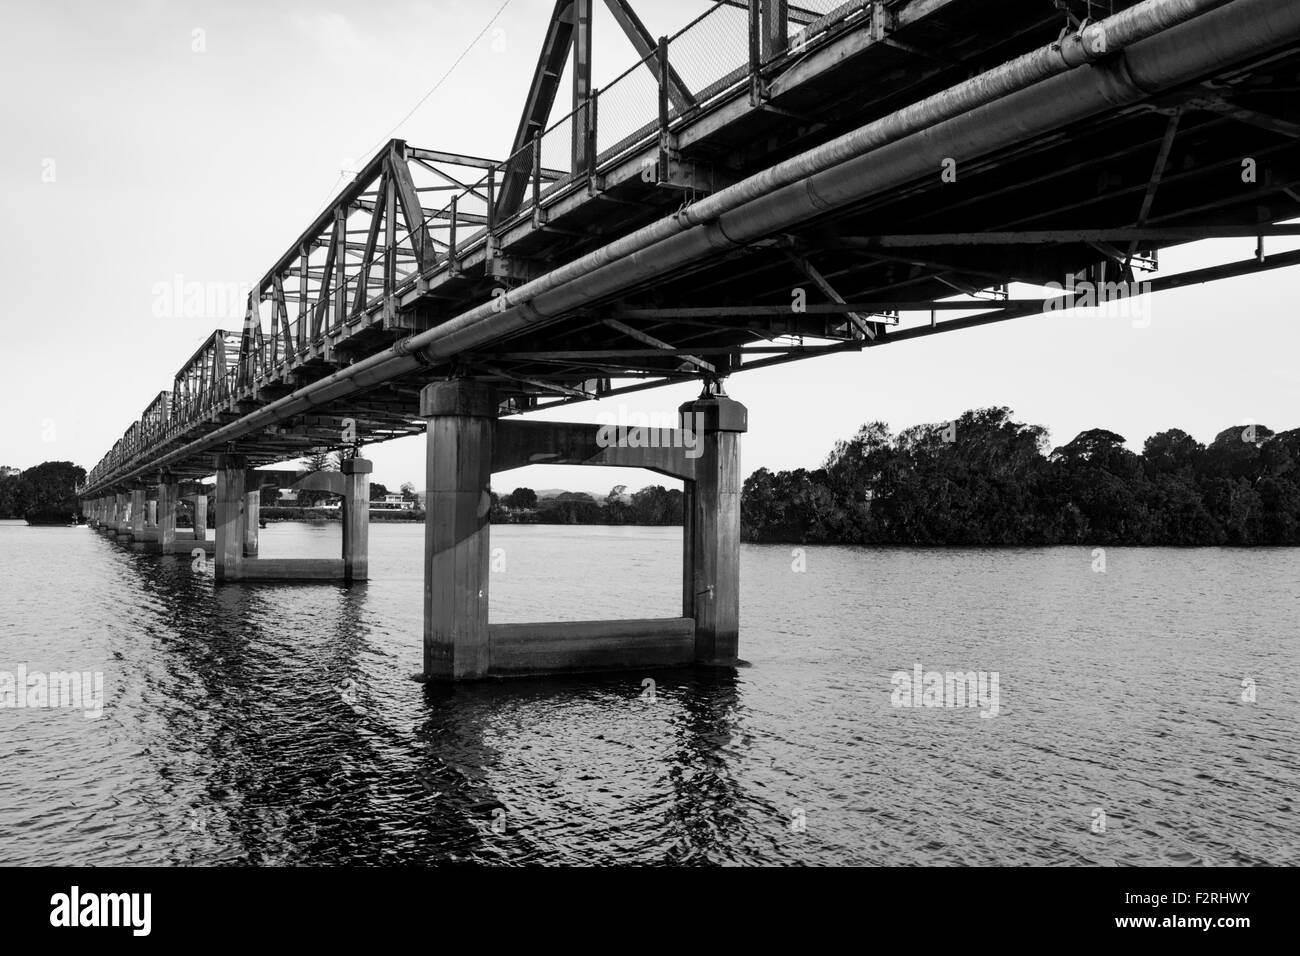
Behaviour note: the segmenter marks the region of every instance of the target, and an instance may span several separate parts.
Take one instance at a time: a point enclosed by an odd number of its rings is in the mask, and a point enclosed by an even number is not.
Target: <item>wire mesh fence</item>
[[[656,58],[647,58],[634,65],[605,87],[599,91],[597,117],[597,151],[602,160],[611,159],[632,143],[638,141],[657,126],[659,91],[655,68]]]
[[[575,132],[582,129],[580,114],[585,112],[585,107],[580,107],[579,111],[569,114],[546,130],[541,139],[540,167],[545,170],[550,170],[561,173],[560,183],[567,182],[576,171],[573,167],[574,139]]]
[[[699,105],[741,79],[747,74],[749,62],[749,11],[745,8],[719,2],[669,39],[668,58],[672,70],[689,92],[695,104]],[[679,112],[674,105],[673,114]]]

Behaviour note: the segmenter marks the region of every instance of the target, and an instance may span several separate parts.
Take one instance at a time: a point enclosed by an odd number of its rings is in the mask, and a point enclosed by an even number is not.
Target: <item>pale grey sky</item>
[[[420,146],[494,156],[504,154],[513,133],[552,0],[513,0],[445,83],[408,119],[392,130],[489,21],[501,0],[203,2],[0,0],[0,286],[3,290],[0,463],[26,467],[47,459],[70,459],[90,469],[214,327],[238,328],[240,317],[156,318],[151,308],[158,283],[249,284],[261,276],[374,146],[392,133]],[[969,408],[1008,404],[1022,420],[1048,426],[1056,444],[1091,426],[1115,429],[1136,448],[1152,432],[1178,425],[1204,441],[1226,426],[1250,420],[1278,429],[1300,426],[1300,342],[1294,268],[1153,296],[1144,329],[1123,315],[1054,314],[740,375],[727,388],[751,410],[744,469],[816,466],[834,443],[868,420],[883,419],[894,428],[949,419]],[[635,488],[661,479],[638,471],[535,467],[497,477],[501,492],[519,485],[605,491],[618,482]],[[680,386],[567,409],[551,417],[594,421],[600,413],[668,415],[696,389]],[[406,479],[423,486],[423,438],[411,438],[370,449],[378,480],[394,488]],[[597,84],[625,68],[636,57],[598,3],[595,68]],[[1253,241],[1233,240],[1166,251],[1161,264],[1170,272],[1252,255]],[[653,34],[668,33],[708,6],[702,0],[636,4]],[[1297,245],[1271,240],[1270,251]]]

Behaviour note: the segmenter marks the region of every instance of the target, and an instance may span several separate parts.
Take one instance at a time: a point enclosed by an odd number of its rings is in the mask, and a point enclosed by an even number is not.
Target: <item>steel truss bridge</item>
[[[1300,232],[1279,223],[1300,216],[1300,8],[1286,0],[1150,0],[1140,3],[1053,0],[715,3],[673,36],[653,39],[627,0],[606,3],[642,58],[604,88],[592,88],[592,0],[557,0],[508,156],[493,160],[391,140],[286,250],[252,289],[242,329],[213,331],[89,474],[87,496],[166,469],[179,476],[211,475],[217,452],[235,450],[263,464],[342,444],[343,420],[352,419],[359,444],[423,431],[417,392],[429,381],[466,376],[497,384],[506,415],[841,351],[864,349],[1045,311],[1042,301],[1007,298],[1008,283],[1061,284],[1078,273],[1099,281],[1131,280],[1166,246],[1217,236],[1259,237],[1258,256],[1149,283],[1152,291],[1295,264],[1300,255],[1265,255],[1263,237]],[[560,77],[571,59],[572,89],[561,105]],[[795,288],[807,290],[807,310],[791,311]]]

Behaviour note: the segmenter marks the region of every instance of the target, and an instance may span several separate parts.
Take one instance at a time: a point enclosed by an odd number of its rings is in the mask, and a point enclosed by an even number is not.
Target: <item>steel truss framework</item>
[[[1142,294],[1299,264],[1300,253],[1268,253],[1266,240],[1300,235],[1300,133],[1300,39],[1290,34],[1189,81],[978,153],[953,140],[954,176],[937,167],[736,244],[717,240],[705,253],[629,282],[595,285],[585,300],[543,313],[527,290],[646,228],[869,123],[893,121],[903,109],[1046,45],[1062,48],[1087,36],[1089,14],[1133,12],[1166,0],[1096,4],[1006,0],[992,24],[974,0],[863,0],[859,2],[736,0],[713,4],[677,34],[655,39],[628,0],[605,0],[605,8],[640,58],[601,90],[592,87],[594,0],[556,0],[509,153],[500,160],[388,142],[252,288],[241,329],[212,333],[91,472],[81,493],[88,498],[165,471],[179,478],[209,475],[217,452],[243,453],[256,465],[423,431],[417,393],[427,381],[466,376],[494,383],[508,415],[691,379],[714,382],[736,372],[835,352],[860,350],[1079,305],[1089,290],[1117,287]],[[1157,264],[1158,250],[1202,238],[1254,239],[1256,254],[1193,272],[1138,280]],[[491,317],[497,306],[520,320],[463,348],[412,346],[443,330],[465,339],[465,315]],[[1045,298],[1011,297],[1011,283],[1068,286]],[[1204,16],[1220,8],[1267,8],[1267,0],[1203,0]],[[554,119],[565,70],[572,81],[567,113]],[[382,359],[392,374],[349,375]]]

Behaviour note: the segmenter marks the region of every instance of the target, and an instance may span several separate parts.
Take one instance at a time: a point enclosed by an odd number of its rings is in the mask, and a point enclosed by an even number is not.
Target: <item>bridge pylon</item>
[[[424,677],[430,680],[461,680],[581,671],[665,668],[693,664],[730,666],[737,663],[739,625],[740,437],[747,429],[746,408],[715,389],[680,407],[680,428],[666,429],[498,418],[499,398],[491,386],[468,378],[427,385],[421,394],[421,415],[428,420],[424,614]],[[548,623],[492,624],[489,619],[491,474],[530,464],[643,467],[684,482],[683,591],[681,617]]]

